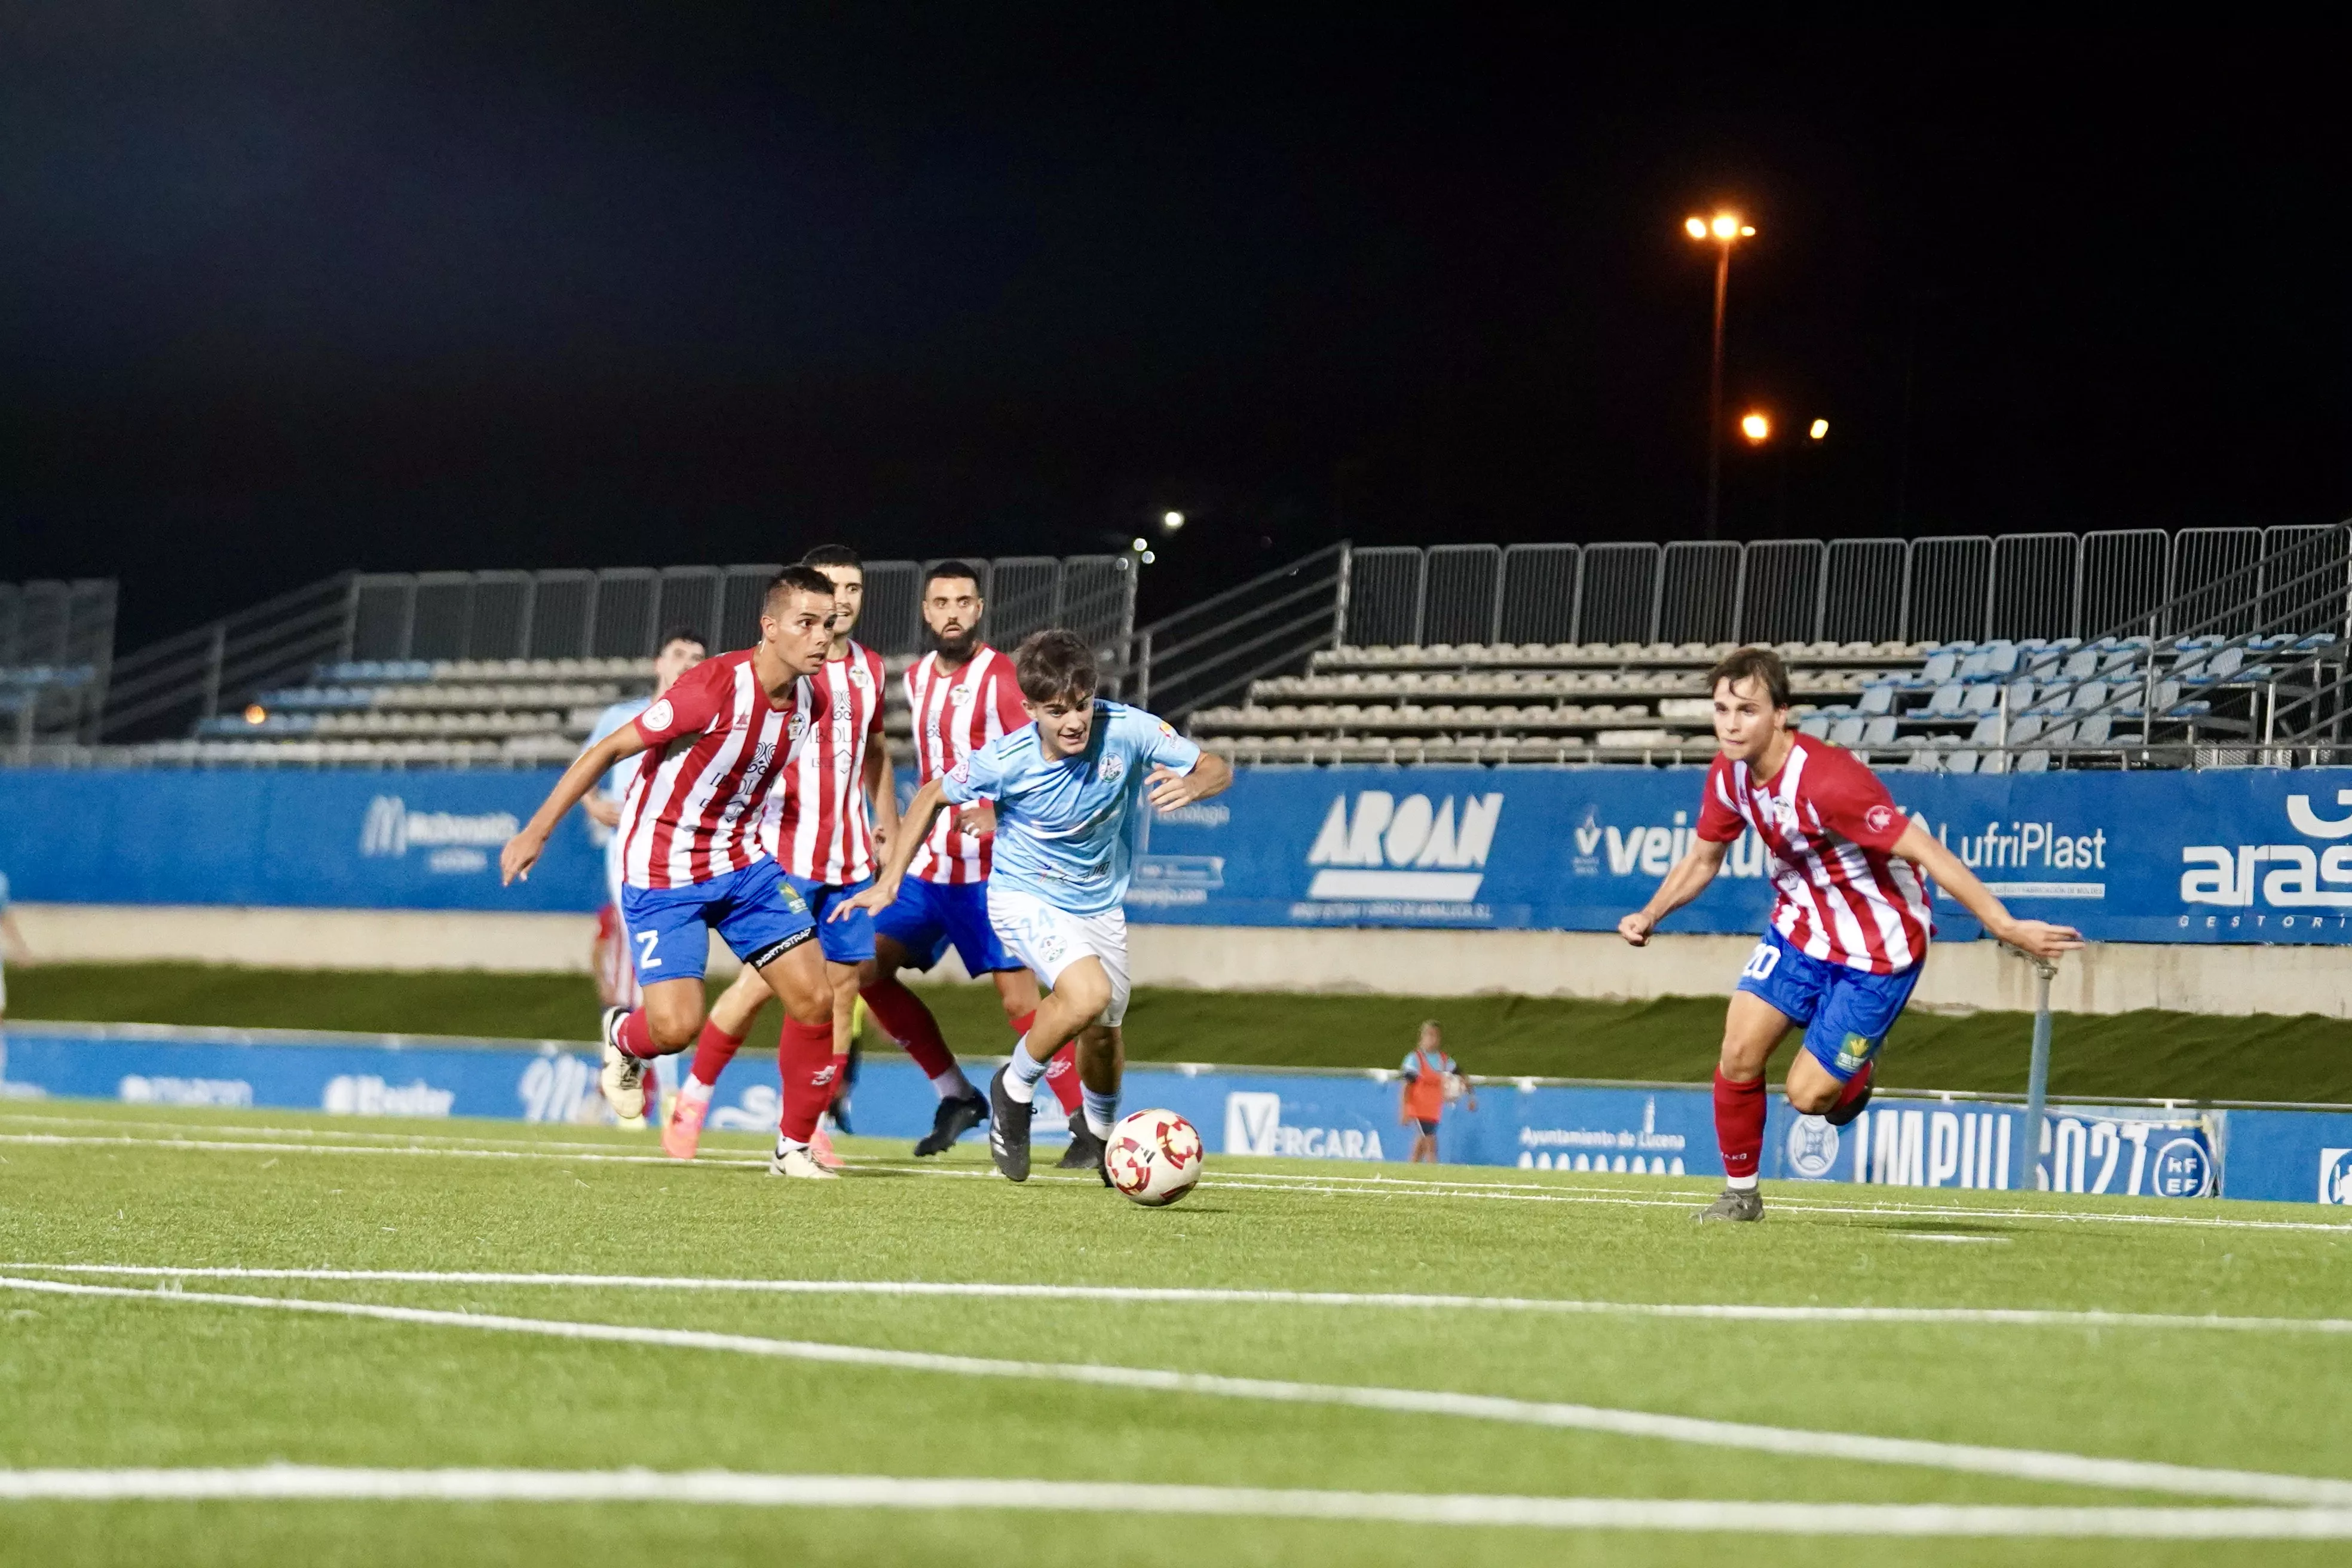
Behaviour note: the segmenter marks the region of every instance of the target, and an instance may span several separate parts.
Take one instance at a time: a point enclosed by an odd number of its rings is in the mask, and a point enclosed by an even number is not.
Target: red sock
[[[1853,1102],[1868,1090],[1874,1075],[1874,1061],[1864,1064],[1844,1085],[1832,1109],[1841,1109]]]
[[[696,1045],[689,1075],[692,1079],[707,1087],[715,1086],[724,1069],[736,1055],[743,1042],[743,1037],[728,1035],[712,1020],[706,1020]]]
[[[828,1109],[845,1089],[848,1080],[849,1053],[844,1052],[834,1055],[831,1058],[833,1072],[826,1102]]]
[[[957,1069],[956,1059],[945,1043],[935,1017],[920,998],[894,978],[864,989],[861,994],[875,1019],[890,1037],[899,1043],[929,1079]]]
[[[833,1053],[833,1032],[830,1019],[805,1024],[786,1016],[780,1036],[778,1058],[782,1089],[780,1131],[786,1138],[805,1143],[813,1135],[822,1114],[829,1106],[839,1074]]]
[[[667,1054],[652,1038],[645,1010],[641,1007],[627,1015],[614,1032],[615,1042],[625,1055],[645,1060]]]
[[[1082,1086],[1075,1063],[1075,1041],[1066,1044],[1049,1059],[1045,1078],[1066,1114],[1076,1113],[1082,1102]]]
[[[1714,1078],[1714,1112],[1718,1145],[1727,1177],[1752,1178],[1758,1174],[1768,1107],[1766,1082],[1762,1077],[1745,1082],[1729,1081],[1718,1069]]]

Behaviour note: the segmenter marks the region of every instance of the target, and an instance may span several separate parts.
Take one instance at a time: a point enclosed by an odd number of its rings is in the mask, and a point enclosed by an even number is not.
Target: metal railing
[[[107,578],[0,583],[0,711],[5,711],[14,745],[21,752],[40,744],[95,741],[111,668],[118,605],[118,584]]]
[[[2077,637],[2095,635],[2185,636],[2189,624],[2271,624],[2290,609],[2276,581],[2303,543],[2328,531],[2310,527],[1964,536],[1904,540],[1632,542],[1363,548],[1353,551],[1341,642],[1352,645],[1455,643],[1903,642]]]
[[[299,682],[324,662],[650,657],[665,630],[688,626],[713,647],[745,647],[757,638],[760,605],[776,564],[404,574],[344,574],[303,586],[116,659],[101,709],[93,705],[89,739],[114,743],[183,736],[202,721],[241,709],[262,690]],[[983,632],[1004,647],[1045,625],[1068,625],[1117,661],[1130,644],[1136,571],[1127,556],[970,558],[992,599]],[[859,638],[886,655],[913,654],[926,646],[919,600],[924,563],[881,560],[866,563],[867,600]]]
[[[1275,569],[1133,632],[1119,678],[1125,698],[1173,721],[1247,687],[1253,679],[1305,667],[1314,651],[1338,645],[1350,616],[1351,548],[1343,541]],[[1356,558],[1372,554],[1378,573],[1395,556],[1375,552],[1355,552]]]

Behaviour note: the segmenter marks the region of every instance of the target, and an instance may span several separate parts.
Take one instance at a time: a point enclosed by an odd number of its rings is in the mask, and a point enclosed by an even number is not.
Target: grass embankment
[[[1724,1003],[1717,997],[1620,1004],[1492,996],[1453,998],[1223,993],[1144,988],[1128,1015],[1128,1049],[1134,1059],[1300,1067],[1395,1067],[1424,1017],[1441,1020],[1454,1055],[1474,1073],[1706,1082],[1714,1065]],[[572,976],[289,971],[191,964],[121,965],[24,966],[10,973],[10,1009],[16,1017],[535,1038],[592,1038],[597,1012],[590,982]],[[2150,1011],[2114,1016],[2062,1015],[2056,1021],[2051,1088],[2060,1094],[2352,1103],[2352,1022],[2313,1016],[2228,1017]],[[1957,1017],[1913,1012],[1897,1027],[1885,1058],[1891,1088],[1990,1091],[2022,1090],[2032,1018],[1996,1011]],[[923,987],[952,1045],[975,1054],[1000,1053],[1010,1041],[992,990],[982,985]],[[770,1010],[754,1028],[753,1046],[772,1047],[776,1016]]]

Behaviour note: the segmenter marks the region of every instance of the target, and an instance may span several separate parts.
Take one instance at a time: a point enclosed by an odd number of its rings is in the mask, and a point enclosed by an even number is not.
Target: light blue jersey
[[[1119,909],[1128,886],[1149,773],[1157,765],[1189,773],[1201,755],[1200,748],[1149,712],[1099,699],[1087,751],[1059,761],[1044,758],[1034,723],[993,739],[941,778],[942,792],[951,804],[993,801],[996,816],[992,879],[997,885],[1024,891],[1071,915],[1095,915]]]
[[[650,706],[653,699],[646,694],[612,703],[600,713],[583,747],[583,752],[620,730]],[[641,765],[642,756],[630,756],[615,763],[600,781],[595,789],[617,803],[625,798],[630,776]]]

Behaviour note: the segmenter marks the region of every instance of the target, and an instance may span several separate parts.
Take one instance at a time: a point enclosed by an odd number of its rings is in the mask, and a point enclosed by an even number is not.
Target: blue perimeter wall
[[[1700,769],[1246,769],[1227,795],[1151,822],[1128,910],[1136,921],[1222,925],[1495,927],[1604,931],[1642,900],[1688,841],[1704,770]],[[581,813],[565,821],[528,884],[499,888],[498,849],[551,788],[555,772],[280,772],[245,771],[0,772],[0,864],[16,899],[37,901],[489,910],[591,910],[603,901],[602,853]],[[1969,777],[1887,773],[1886,784],[2020,910],[2079,925],[2095,940],[2158,942],[2352,942],[2352,770],[2228,771]],[[1732,933],[1759,930],[1770,900],[1762,858],[1751,841],[1735,847],[1726,876],[1667,929]],[[1973,921],[1945,901],[1940,934],[1962,941],[1979,935]]]
[[[356,1117],[478,1117],[553,1122],[610,1122],[595,1089],[596,1060],[582,1047],[355,1037],[240,1036],[233,1031],[13,1024],[0,1041],[0,1099],[87,1098],[141,1104],[323,1110]],[[2069,1192],[2165,1198],[2210,1196],[2352,1205],[2352,1114],[2326,1111],[2059,1106],[2046,1119],[2037,1184]],[[1451,1163],[1706,1177],[1722,1173],[1711,1130],[1711,1093],[1703,1086],[1580,1086],[1514,1079],[1480,1085],[1475,1111],[1457,1105],[1440,1127],[1441,1153]],[[1212,1152],[1322,1159],[1357,1165],[1403,1161],[1411,1143],[1398,1121],[1399,1088],[1384,1075],[1137,1066],[1129,1067],[1124,1103],[1171,1108],[1196,1123]],[[1946,1189],[2009,1189],[2023,1118],[2018,1106],[1976,1100],[1880,1098],[1852,1127],[1840,1131],[1773,1102],[1763,1174],[1778,1179]],[[911,1141],[929,1129],[936,1094],[909,1061],[869,1058],[854,1089],[854,1127],[862,1133]],[[768,1133],[779,1110],[773,1069],[763,1060],[743,1058],[721,1078],[710,1125],[721,1130]],[[1066,1126],[1046,1096],[1036,1131],[1050,1138]]]

